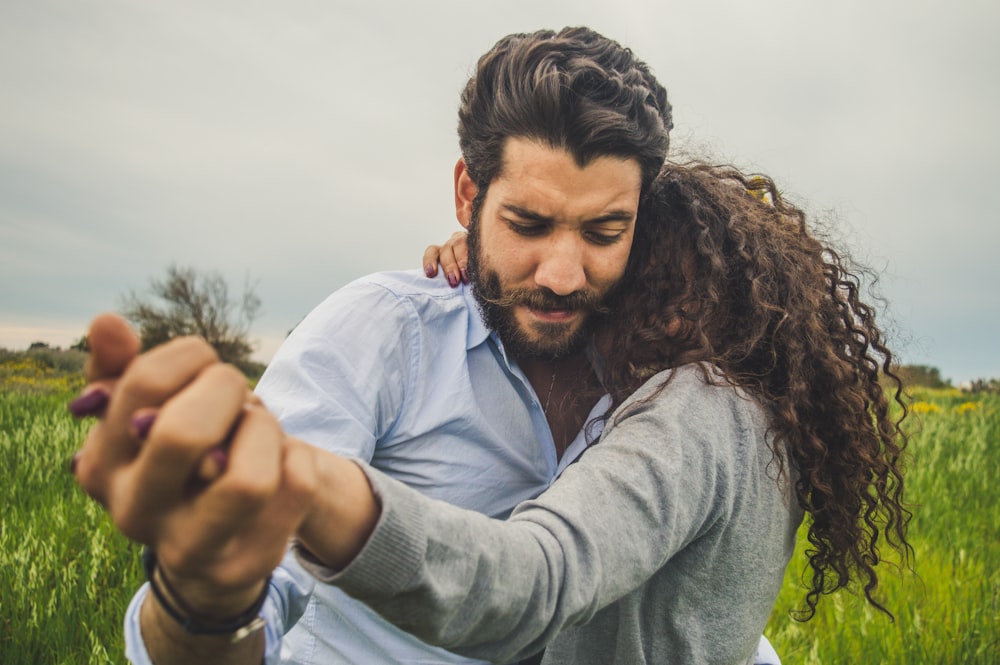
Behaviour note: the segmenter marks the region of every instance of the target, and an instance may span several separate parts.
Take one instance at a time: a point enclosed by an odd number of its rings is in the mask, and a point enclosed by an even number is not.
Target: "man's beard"
[[[497,272],[484,265],[480,240],[478,219],[472,219],[467,238],[469,251],[468,272],[474,295],[481,310],[486,326],[497,333],[507,353],[513,357],[552,360],[569,356],[582,349],[590,338],[596,319],[607,311],[602,302],[608,301],[608,294],[603,298],[593,291],[578,291],[566,296],[559,296],[547,288],[529,289],[521,288],[505,290]],[[574,331],[569,324],[537,322],[531,327],[535,334],[531,335],[518,324],[514,310],[517,305],[537,310],[562,310],[583,311],[585,319]]]

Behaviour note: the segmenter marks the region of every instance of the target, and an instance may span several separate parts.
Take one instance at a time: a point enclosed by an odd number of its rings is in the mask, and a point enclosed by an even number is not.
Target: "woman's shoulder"
[[[691,363],[659,372],[652,376],[623,403],[612,417],[612,421],[640,412],[645,412],[659,420],[678,425],[696,426],[705,422],[719,420],[739,421],[743,427],[763,424],[764,412],[759,401],[740,387],[733,384],[718,367],[705,363]]]
[[[717,366],[707,363],[691,363],[660,371],[650,376],[624,403],[647,400],[651,397],[665,395],[675,400],[682,399],[686,396],[690,399],[702,398],[711,396],[715,399],[727,400],[734,399],[748,399],[749,397],[744,390],[733,384]]]

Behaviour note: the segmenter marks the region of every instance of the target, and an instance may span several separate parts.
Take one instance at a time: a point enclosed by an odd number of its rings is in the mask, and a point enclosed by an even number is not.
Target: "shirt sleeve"
[[[671,556],[720,520],[731,485],[719,470],[712,440],[738,440],[737,426],[703,403],[704,393],[688,400],[670,400],[665,394],[632,410],[621,422],[609,426],[601,442],[589,450],[540,498],[521,504],[508,521],[501,522],[428,499],[372,469],[365,469],[384,509],[376,529],[362,553],[344,571],[334,572],[299,557],[317,578],[337,584],[387,617],[390,621],[432,643],[478,658],[507,662],[537,652],[565,627],[586,623],[598,610],[644,584]]]
[[[370,461],[375,453],[375,445],[396,423],[419,365],[419,326],[415,325],[417,317],[410,303],[379,284],[361,280],[338,290],[317,307],[294,329],[275,355],[255,389],[268,408],[279,420],[287,433],[318,447],[352,458]]]
[[[389,289],[363,278],[333,293],[300,323],[281,346],[255,389],[287,433],[311,444],[351,458],[370,462],[375,454],[375,442],[395,425],[419,363],[419,330],[416,314],[406,300],[398,297]],[[279,662],[282,637],[304,612],[315,579],[302,571],[301,566],[281,564],[273,573],[269,595],[260,615],[266,619],[267,664]],[[149,586],[142,587],[133,598],[125,617],[126,656],[137,665],[151,665],[140,631],[139,610]]]
[[[265,621],[265,665],[277,665],[280,661],[282,635],[300,618],[308,602],[315,580],[303,572],[300,566],[284,565],[293,555],[289,553],[282,564],[273,572],[269,585],[268,596],[259,614]],[[135,594],[127,610],[124,623],[125,649],[127,659],[134,665],[154,665],[148,654],[142,637],[140,623],[140,608],[149,592],[149,584],[145,583]]]

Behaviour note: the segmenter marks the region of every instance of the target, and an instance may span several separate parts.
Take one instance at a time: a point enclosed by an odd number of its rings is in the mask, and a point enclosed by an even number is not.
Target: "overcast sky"
[[[884,319],[904,362],[933,365],[954,382],[999,375],[1000,192],[995,170],[1000,148],[1000,4],[994,0],[839,0],[724,0],[565,0],[324,2],[0,0],[0,346],[19,350],[37,339],[65,347],[81,335],[95,312],[118,308],[123,292],[143,290],[172,263],[222,273],[237,292],[247,279],[256,284],[264,309],[254,329],[264,360],[290,328],[331,291],[360,275],[382,269],[418,267],[423,248],[455,231],[451,170],[459,155],[455,133],[457,97],[478,56],[506,33],[583,24],[619,40],[647,61],[669,92],[675,115],[673,144],[772,175],[786,195],[820,218],[836,217],[838,233],[881,276],[879,288],[890,304]]]

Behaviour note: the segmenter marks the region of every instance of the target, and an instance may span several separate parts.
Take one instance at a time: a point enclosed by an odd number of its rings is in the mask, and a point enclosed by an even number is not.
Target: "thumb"
[[[84,371],[89,382],[118,378],[133,359],[138,355],[141,346],[139,337],[124,318],[116,314],[106,313],[96,317],[92,322],[87,336],[90,354]]]

